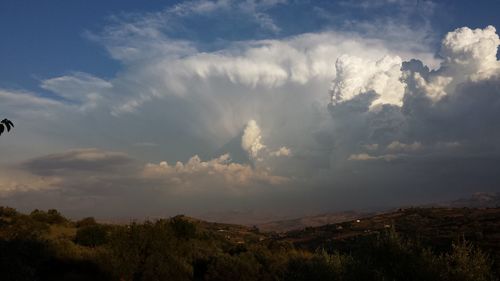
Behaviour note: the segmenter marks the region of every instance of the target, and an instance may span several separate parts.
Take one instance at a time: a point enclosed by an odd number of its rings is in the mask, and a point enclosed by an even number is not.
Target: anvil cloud
[[[372,27],[386,32],[371,32],[364,21],[352,22],[339,28],[331,27],[316,31],[278,36],[284,30],[272,15],[272,9],[288,7],[286,1],[194,1],[176,5],[154,13],[123,15],[99,30],[85,32],[85,38],[103,47],[122,67],[112,78],[76,71],[40,80],[43,95],[34,90],[0,89],[0,110],[16,122],[15,135],[1,138],[0,203],[26,208],[57,207],[75,216],[93,215],[111,218],[171,215],[181,212],[203,217],[236,211],[238,218],[257,220],[272,213],[275,217],[299,215],[316,211],[402,204],[456,196],[467,192],[495,190],[499,177],[496,164],[500,159],[500,63],[496,57],[500,39],[494,26],[457,28],[445,34],[439,43],[420,39],[436,36],[427,28],[413,29],[403,20],[374,22]],[[204,41],[179,34],[198,34],[200,30],[190,20],[202,18],[217,25],[219,18],[231,18],[233,11],[246,24],[267,37],[210,40]],[[411,5],[378,1],[378,5],[346,6],[355,9],[377,9],[385,5],[398,5],[401,14],[409,13]],[[429,2],[423,7],[427,16],[436,7]],[[315,12],[325,18],[325,11],[318,8]]]

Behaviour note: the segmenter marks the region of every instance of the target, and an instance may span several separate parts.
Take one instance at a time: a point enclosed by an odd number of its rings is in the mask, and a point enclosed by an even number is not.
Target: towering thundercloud
[[[9,133],[11,129],[12,128],[14,127],[14,125],[11,121],[7,119],[3,119],[0,123],[0,135],[4,132],[5,128],[6,128]]]

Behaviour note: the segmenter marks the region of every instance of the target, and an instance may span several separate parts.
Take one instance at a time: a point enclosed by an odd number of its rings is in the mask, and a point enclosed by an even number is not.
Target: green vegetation
[[[75,237],[74,242],[80,245],[92,247],[100,246],[106,244],[108,240],[108,230],[106,226],[96,224],[78,228]]]
[[[349,222],[282,234],[260,232],[250,227],[205,222],[182,216],[141,223],[132,223],[125,225],[98,224],[92,217],[75,222],[68,220],[55,210],[44,211],[36,210],[29,215],[22,214],[11,208],[0,207],[0,268],[1,280],[228,280],[308,280],[434,280],[467,281],[498,280],[498,271],[494,261],[495,254],[464,238],[466,234],[456,231],[456,239],[440,240],[439,244],[429,243],[433,238],[426,233],[435,233],[430,230],[420,231],[428,236],[421,237],[397,229],[400,222],[403,228],[413,229],[421,222],[431,223],[430,216],[447,221],[437,215],[435,209],[422,209],[390,214],[385,216],[394,223],[389,227],[380,216],[358,222]],[[483,231],[481,241],[488,240],[490,234],[499,235],[492,226],[499,222],[490,213],[486,213],[489,229],[482,229],[479,222],[467,219],[460,225],[475,224],[474,232]],[[385,223],[378,229],[379,222]]]

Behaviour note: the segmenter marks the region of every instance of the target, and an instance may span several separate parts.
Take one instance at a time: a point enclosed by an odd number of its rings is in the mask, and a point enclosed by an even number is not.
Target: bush
[[[188,218],[179,215],[168,220],[149,221],[124,225],[103,225],[96,223],[92,216],[70,224],[78,226],[74,240],[70,238],[75,228],[64,225],[49,225],[66,220],[56,210],[42,211],[36,210],[29,215],[23,215],[10,208],[0,208],[0,264],[1,280],[171,280],[239,280],[252,281],[301,280],[354,281],[362,280],[385,281],[391,280],[420,281],[495,281],[492,262],[486,254],[465,241],[436,248],[426,248],[423,240],[409,239],[415,235],[402,236],[393,228],[386,231],[369,233],[347,239],[341,243],[321,233],[316,229],[311,229],[321,235],[319,240],[325,242],[292,240],[270,235],[265,240],[247,239],[257,235],[229,227],[220,234],[217,228],[190,222]],[[63,231],[69,235],[54,235],[59,231]],[[317,247],[329,250],[309,251]],[[240,238],[246,241],[236,243]]]
[[[440,267],[434,266],[438,257],[419,243],[415,241],[402,238],[393,228],[377,237],[363,241],[363,247],[357,248],[353,256],[355,267],[351,266],[347,275],[349,275],[351,280],[413,280],[417,281],[424,280],[428,281],[439,280]]]
[[[164,220],[159,220],[155,222],[148,221],[142,224],[133,223],[124,227],[117,227],[112,233],[109,240],[109,245],[110,255],[109,259],[117,279],[132,280],[191,280],[193,275],[193,270],[191,258],[192,253],[187,250],[184,243],[187,241],[176,239],[173,235],[170,224]]]
[[[18,211],[17,213],[16,209],[8,207],[4,207],[0,206],[0,217],[6,217],[8,218],[13,217],[18,215]]]
[[[92,217],[86,217],[76,222],[75,226],[78,228],[82,227],[91,226],[97,225],[97,224],[96,220]]]
[[[242,281],[263,280],[260,277],[260,270],[261,266],[252,255],[246,254],[235,256],[225,254],[215,258],[208,268],[207,272],[204,279],[208,281],[212,280],[217,281],[225,281],[242,280]]]
[[[187,240],[192,239],[196,237],[196,226],[192,223],[182,216],[177,216],[170,219],[170,225],[176,237]]]
[[[75,239],[75,243],[85,246],[94,247],[102,245],[108,242],[108,235],[106,227],[101,225],[89,225],[91,226],[86,226],[78,229],[76,235]]]
[[[46,212],[36,209],[30,213],[30,217],[38,221],[50,224],[59,224],[67,222],[68,220],[61,215],[56,209],[50,209]]]
[[[30,240],[35,240],[39,239],[49,231],[49,227],[46,223],[38,221],[33,219],[29,216],[24,215],[20,215],[13,218],[13,219],[8,226],[3,232],[2,236],[9,240],[17,239]]]
[[[6,281],[24,281],[39,280],[38,273],[48,259],[49,260],[52,253],[49,249],[46,244],[40,241],[32,240],[16,240],[18,239],[10,241],[0,240],[0,268],[1,280]]]
[[[285,280],[294,281],[324,280],[337,280],[335,271],[329,264],[324,255],[316,255],[302,254],[291,258],[288,262],[286,271],[285,276]]]
[[[463,240],[458,243],[452,245],[452,249],[451,253],[444,254],[442,258],[445,264],[445,271],[443,275],[443,280],[456,281],[485,281],[494,280],[491,269],[492,265],[487,255],[480,250],[476,248],[470,243]]]

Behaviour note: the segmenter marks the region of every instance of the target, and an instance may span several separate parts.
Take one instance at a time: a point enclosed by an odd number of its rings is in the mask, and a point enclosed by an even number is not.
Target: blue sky
[[[125,14],[154,12],[176,4],[180,1],[137,1],[131,0],[85,1],[81,0],[69,1],[44,1],[20,0],[18,1],[1,1],[0,6],[0,33],[4,39],[0,47],[0,86],[10,88],[26,88],[32,90],[41,90],[38,86],[40,80],[74,71],[87,72],[106,77],[112,77],[119,69],[119,62],[112,59],[102,47],[85,36],[85,32],[98,32],[116,16]],[[221,27],[217,28],[217,33],[205,29],[203,18],[194,19],[189,23],[198,27],[199,32],[194,34],[184,34],[179,31],[178,37],[188,37],[203,42],[213,41],[219,38],[227,40],[248,39],[250,35],[276,38],[324,29],[333,26],[341,26],[345,21],[356,20],[372,20],[381,16],[390,17],[400,12],[397,7],[380,6],[376,9],[355,8],[339,4],[339,1],[290,1],[286,8],[278,6],[271,9],[270,14],[274,17],[282,29],[278,34],[256,32],[252,34],[254,27],[237,29],[231,22],[231,27],[219,34]],[[500,21],[497,12],[500,7],[499,1],[438,1],[440,7],[430,19],[438,35],[461,26],[481,27],[491,24],[499,27]],[[339,17],[331,20],[316,17],[318,8],[324,9],[332,16]],[[422,24],[417,11],[413,16],[416,24]],[[219,24],[224,25],[229,24],[224,20]],[[413,1],[417,7],[419,1]]]
[[[18,1],[0,2],[0,95],[0,113],[15,122],[15,130],[0,135],[0,203],[22,209],[58,208],[74,217],[92,215],[105,218],[157,216],[184,213],[206,218],[253,222],[335,210],[395,206],[453,199],[482,191],[497,191],[500,130],[498,123],[500,78],[498,1],[451,1],[381,0],[365,1],[237,0],[156,1]]]

